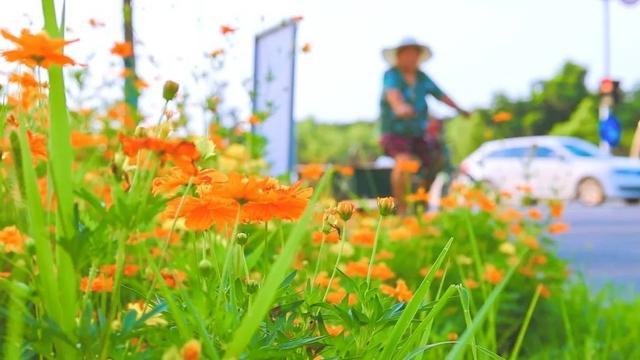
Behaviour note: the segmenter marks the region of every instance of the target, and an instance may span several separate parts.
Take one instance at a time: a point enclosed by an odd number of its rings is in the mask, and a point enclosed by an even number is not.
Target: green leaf
[[[397,322],[384,346],[383,352],[380,358],[383,359],[391,359],[403,334],[407,329],[422,303],[425,298],[436,272],[441,266],[451,246],[453,239],[451,238],[446,244],[428,273],[423,280]]]
[[[446,360],[455,360],[463,358],[464,352],[466,348],[472,340],[475,334],[481,327],[485,319],[493,307],[495,303],[518,267],[521,260],[526,254],[526,252],[519,257],[518,263],[514,264],[507,273],[504,278],[493,290],[489,295],[484,303],[477,313],[471,325],[465,331],[450,353],[447,355]]]

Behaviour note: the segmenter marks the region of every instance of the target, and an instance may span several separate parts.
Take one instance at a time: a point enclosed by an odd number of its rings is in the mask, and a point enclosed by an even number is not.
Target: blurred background
[[[422,68],[464,108],[473,112],[470,118],[460,118],[439,104],[430,102],[431,117],[444,121],[443,136],[452,164],[456,166],[486,142],[512,137],[557,135],[574,137],[598,146],[604,143],[600,133],[603,107],[614,112],[619,137],[598,156],[598,167],[607,167],[615,161],[608,153],[628,160],[640,115],[640,51],[635,40],[640,31],[640,6],[633,0],[554,0],[350,1],[274,0],[270,1],[140,0],[125,1],[67,0],[66,38],[81,40],[67,48],[70,55],[81,63],[91,64],[91,70],[77,69],[70,75],[83,80],[70,88],[70,101],[77,106],[103,106],[122,97],[122,59],[108,53],[114,42],[125,40],[124,19],[131,13],[137,75],[149,89],[138,98],[138,108],[143,117],[154,117],[163,106],[159,94],[166,78],[181,83],[181,109],[190,119],[189,126],[195,133],[206,130],[207,110],[202,104],[217,96],[225,121],[238,123],[251,115],[255,35],[280,23],[283,19],[302,18],[297,36],[296,83],[294,102],[297,161],[301,163],[339,163],[360,166],[372,163],[381,156],[377,122],[383,73],[387,68],[380,51],[408,35],[429,44],[435,56]],[[628,289],[640,289],[640,211],[633,193],[625,198],[608,194],[615,171],[621,170],[631,191],[640,191],[640,168],[633,161],[591,176],[599,182],[601,192],[592,203],[570,202],[566,213],[572,231],[560,236],[558,250],[594,283],[601,284],[611,280]],[[0,26],[15,32],[42,22],[28,14],[39,14],[40,1],[4,1],[2,5],[13,10],[0,12]],[[593,168],[591,164],[574,165],[569,154],[555,157],[560,167]],[[568,187],[578,187],[583,179],[574,175]],[[2,82],[10,68],[0,68]],[[89,95],[81,87],[97,89]],[[131,4],[130,10],[123,10],[123,4]]]

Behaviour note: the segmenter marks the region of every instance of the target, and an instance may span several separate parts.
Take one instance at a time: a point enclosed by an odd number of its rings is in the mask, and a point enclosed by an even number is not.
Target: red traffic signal
[[[603,78],[600,83],[599,94],[601,98],[611,96],[614,104],[619,102],[620,98],[621,98],[620,81],[607,78]]]

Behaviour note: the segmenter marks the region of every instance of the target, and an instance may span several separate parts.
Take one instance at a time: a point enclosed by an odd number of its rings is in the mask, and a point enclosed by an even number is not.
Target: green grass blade
[[[8,304],[7,307],[9,311],[6,322],[6,336],[4,348],[3,358],[8,360],[21,359],[21,355],[23,344],[24,321],[24,317],[29,311],[25,305],[28,292],[28,288],[22,283],[17,280],[21,278],[14,270],[13,276],[17,279],[7,284],[9,289],[7,299]]]
[[[18,136],[20,144],[20,152],[22,164],[20,167],[23,175],[26,206],[30,237],[34,239],[36,257],[36,261],[40,270],[37,276],[37,285],[42,295],[42,299],[45,310],[50,317],[59,324],[63,324],[63,313],[59,295],[59,291],[55,274],[55,268],[53,252],[47,233],[47,228],[45,220],[45,216],[37,183],[35,169],[31,165],[33,162],[25,128],[21,121]],[[66,347],[65,343],[59,341],[58,346],[62,348]]]
[[[294,259],[295,255],[302,244],[306,230],[307,225],[311,219],[314,205],[324,190],[328,183],[329,175],[330,171],[327,171],[320,181],[308,206],[304,213],[292,230],[284,247],[265,279],[264,284],[255,296],[256,301],[251,309],[246,313],[227,348],[224,358],[227,359],[237,358],[246,347],[266,315],[276,295],[278,289],[282,281],[288,273],[288,270]]]
[[[469,300],[470,296],[468,290],[462,286],[458,286],[458,292],[460,297],[461,305],[463,309],[464,316],[467,329],[471,326],[472,322],[470,311],[470,302]],[[476,347],[477,343],[474,334],[471,339],[471,346],[473,359],[477,360],[477,351]]]
[[[404,354],[409,353],[415,343],[419,342],[417,347],[420,348],[426,346],[434,319],[446,305],[449,299],[455,293],[455,286],[451,284],[438,300],[431,310],[411,334],[401,349],[396,353],[401,356]]]
[[[57,234],[69,240],[74,238],[73,213],[73,196],[72,167],[73,153],[71,145],[70,126],[66,101],[66,95],[62,68],[58,66],[52,66],[48,69],[49,87],[49,111],[50,117],[49,150],[49,168],[54,191],[57,197],[58,210],[57,215]],[[76,275],[72,258],[60,245],[57,250],[58,281],[60,290],[61,301],[66,305],[62,308],[64,315],[62,327],[69,330],[74,328],[77,303],[77,294],[78,290]],[[54,0],[42,0],[42,7],[45,23],[45,31],[53,38],[61,38],[62,34],[56,19]]]
[[[457,341],[443,341],[445,342],[440,342],[427,345],[422,347],[415,350],[404,358],[404,360],[412,360],[417,356],[431,349],[438,347],[449,345],[457,344]],[[475,348],[483,354],[486,358],[498,360],[504,360],[504,358],[494,353],[488,349],[484,347],[475,345]]]
[[[447,356],[445,360],[455,360],[463,358],[464,352],[473,338],[475,334],[481,327],[486,317],[492,310],[495,303],[511,278],[526,252],[520,256],[518,263],[511,267],[505,276],[505,277],[493,290],[489,295],[484,303],[477,313],[475,318],[472,323],[467,329],[451,351]]]
[[[541,285],[537,286],[533,296],[530,304],[527,310],[522,326],[520,330],[513,350],[509,359],[514,360],[518,358],[518,355],[532,316],[538,301],[542,289]]]
[[[436,271],[440,268],[450,248],[453,241],[452,237],[446,244],[428,273],[425,277],[416,291],[412,299],[407,305],[399,319],[393,328],[389,337],[384,346],[383,352],[380,358],[383,359],[391,359],[402,336],[410,325],[411,321],[414,317],[423,301],[435,276]]]

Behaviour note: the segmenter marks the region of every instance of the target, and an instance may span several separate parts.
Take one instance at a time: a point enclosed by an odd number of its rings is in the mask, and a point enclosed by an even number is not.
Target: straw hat
[[[417,47],[420,51],[420,63],[424,62],[431,58],[432,53],[429,47],[419,42],[415,38],[409,37],[404,37],[396,46],[389,48],[384,49],[382,53],[384,58],[390,65],[394,66],[396,63],[396,55],[399,49],[406,47]]]

